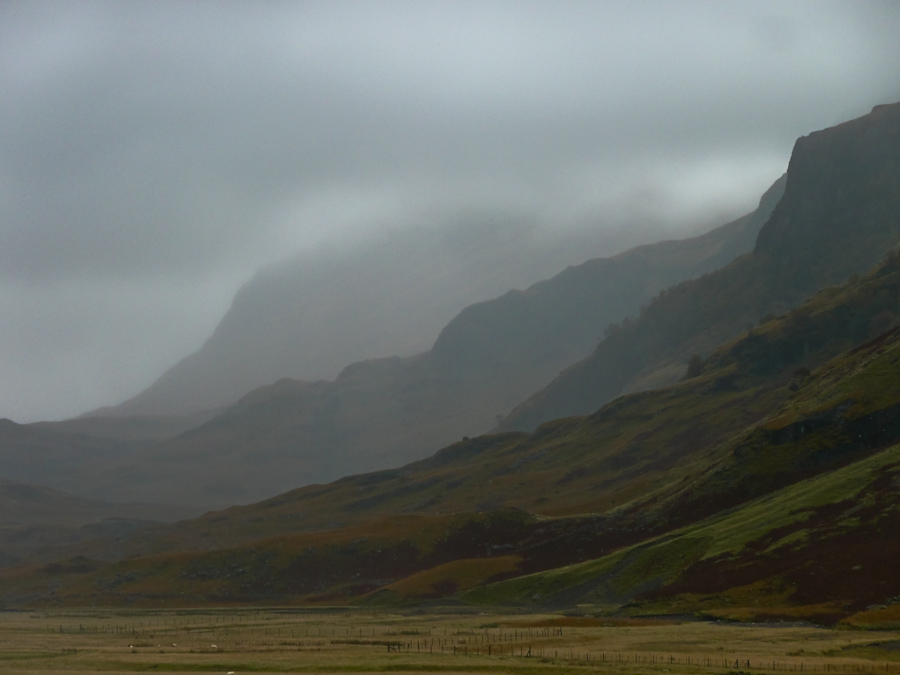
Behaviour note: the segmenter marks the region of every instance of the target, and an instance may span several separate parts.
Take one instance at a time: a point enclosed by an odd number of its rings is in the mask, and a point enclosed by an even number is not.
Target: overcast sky
[[[358,243],[388,228],[438,227],[463,213],[490,212],[537,227],[548,238],[578,230],[623,227],[663,219],[677,228],[752,208],[763,190],[785,170],[795,137],[867,113],[875,104],[900,100],[900,2],[704,2],[467,2],[220,2],[3,0],[0,4],[0,415],[20,422],[66,417],[131,396],[204,341],[228,307],[234,293],[255,271],[280,259]]]

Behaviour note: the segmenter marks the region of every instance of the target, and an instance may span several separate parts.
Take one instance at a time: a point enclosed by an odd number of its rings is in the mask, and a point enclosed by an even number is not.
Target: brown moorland
[[[729,589],[770,578],[770,570],[797,564],[782,551],[772,556],[763,541],[793,528],[837,549],[856,540],[827,540],[826,531],[767,516],[772,526],[735,535],[741,547],[727,550],[740,574],[728,576],[724,559],[709,560],[710,546],[676,533],[677,527],[701,527],[705,521],[806,481],[859,465],[900,437],[897,422],[900,331],[892,329],[850,350],[860,325],[870,326],[900,295],[900,256],[891,256],[867,276],[824,291],[795,311],[770,321],[718,350],[699,375],[670,388],[623,397],[590,416],[558,421],[529,434],[509,434],[468,439],[403,469],[342,479],[330,485],[304,488],[250,507],[237,507],[177,525],[158,535],[144,532],[120,539],[105,555],[143,555],[112,563],[90,562],[96,555],[66,565],[10,570],[0,578],[7,603],[136,605],[281,602],[312,603],[358,601],[383,605],[456,598],[468,602],[561,606],[578,605],[615,577],[616,592],[605,592],[603,603],[646,602],[709,590],[691,586],[697,578],[711,583],[710,564],[723,571],[715,602],[691,604],[690,611],[707,611],[714,603],[734,605]],[[892,577],[885,577],[884,588],[861,591],[856,602],[839,593],[839,608],[817,609],[806,617],[834,621],[896,595]],[[553,574],[564,565],[599,565],[600,572],[563,585],[558,593],[526,593],[528,574]],[[679,551],[677,567],[650,574],[660,563],[644,556],[664,534]],[[815,586],[792,586],[781,605],[813,606],[825,601]],[[847,510],[863,510],[859,496],[840,488],[815,507],[848,501]],[[869,520],[850,520],[853,538],[869,536]],[[873,515],[890,505],[889,489],[882,499],[864,503]],[[602,566],[636,545],[612,576]],[[760,535],[766,560],[752,560],[753,543]],[[796,520],[809,521],[808,507]],[[858,321],[846,321],[848,310]]]

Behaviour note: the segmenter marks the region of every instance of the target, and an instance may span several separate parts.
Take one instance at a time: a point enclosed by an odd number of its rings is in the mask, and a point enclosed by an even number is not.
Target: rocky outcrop
[[[797,139],[791,158],[784,196],[759,234],[755,249],[756,254],[781,267],[815,268],[819,264],[827,262],[831,278],[825,281],[835,282],[874,265],[900,239],[900,104],[876,106],[869,115]]]

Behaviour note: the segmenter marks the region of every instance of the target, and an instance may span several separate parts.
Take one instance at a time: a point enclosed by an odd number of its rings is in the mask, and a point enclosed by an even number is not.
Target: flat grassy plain
[[[355,609],[324,609],[268,608],[264,609],[141,611],[91,609],[58,611],[0,611],[0,674],[108,673],[309,673],[500,673],[550,675],[564,671],[602,673],[772,673],[777,672],[900,673],[900,631],[834,630],[805,625],[742,625],[721,623],[567,617],[546,614],[396,613]]]

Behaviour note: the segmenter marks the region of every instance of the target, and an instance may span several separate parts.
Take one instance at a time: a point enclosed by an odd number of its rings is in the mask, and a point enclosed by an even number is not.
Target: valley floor
[[[900,631],[833,630],[798,624],[744,625],[690,621],[609,619],[551,615],[439,612],[402,615],[355,608],[318,609],[270,608],[262,609],[144,611],[112,610],[20,611],[0,613],[0,673],[9,674],[173,672],[177,673],[324,672],[331,673],[396,672],[419,673],[507,673],[549,675],[565,670],[604,673],[770,673],[775,672],[900,673]]]

